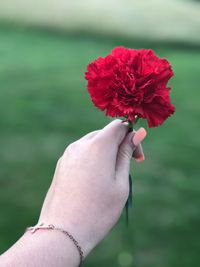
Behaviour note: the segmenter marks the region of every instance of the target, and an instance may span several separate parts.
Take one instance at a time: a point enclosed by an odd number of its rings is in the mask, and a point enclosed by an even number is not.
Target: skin
[[[128,177],[131,158],[135,157],[138,162],[145,160],[141,145],[141,141],[145,138],[146,134],[144,128],[128,133],[128,126],[120,120],[114,120],[104,128],[90,133],[68,146],[61,157],[58,161],[53,179],[43,204],[39,218],[39,223],[53,224],[66,230],[77,240],[82,248],[85,258],[100,241],[104,238],[119,219],[128,197],[129,191],[129,186]],[[62,233],[56,231],[40,229],[34,234],[27,232],[7,251],[0,258],[0,267],[11,267],[15,266],[26,267],[47,267],[77,267],[80,262],[80,257],[77,249],[71,240]]]

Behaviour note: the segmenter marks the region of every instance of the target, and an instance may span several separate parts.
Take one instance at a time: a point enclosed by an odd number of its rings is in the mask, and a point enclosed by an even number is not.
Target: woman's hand
[[[128,177],[131,157],[134,155],[137,161],[142,161],[144,157],[140,143],[146,135],[146,131],[142,128],[135,132],[128,133],[128,125],[120,120],[115,120],[101,130],[92,132],[86,135],[77,141],[69,145],[62,156],[58,161],[53,180],[47,195],[40,215],[39,222],[50,224],[63,228],[70,232],[78,241],[82,248],[86,256],[105,236],[117,221],[121,214],[127,200],[129,192],[129,182]]]
[[[90,133],[68,146],[63,155],[58,162],[52,183],[45,199],[39,219],[39,223],[52,224],[60,228],[67,230],[79,243],[83,250],[85,256],[103,239],[119,218],[127,200],[129,192],[129,183],[128,179],[130,160],[133,155],[137,161],[142,161],[144,157],[140,143],[144,138],[146,134],[145,130],[141,128],[136,132],[128,133],[128,125],[117,119],[101,130]],[[66,266],[71,267],[78,267],[80,259],[77,249],[71,240],[62,233],[58,231],[42,230],[38,230],[34,235],[27,231],[15,244],[0,257],[0,267],[11,267],[15,266],[26,267],[62,267]]]

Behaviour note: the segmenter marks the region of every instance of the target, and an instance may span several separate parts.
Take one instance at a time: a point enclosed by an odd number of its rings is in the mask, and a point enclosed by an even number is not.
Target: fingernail
[[[132,140],[135,146],[138,146],[141,142],[146,136],[146,134],[147,134],[145,129],[144,128],[140,128],[134,135]]]
[[[143,155],[137,158],[135,158],[135,161],[139,163],[144,161],[145,160],[145,156]]]

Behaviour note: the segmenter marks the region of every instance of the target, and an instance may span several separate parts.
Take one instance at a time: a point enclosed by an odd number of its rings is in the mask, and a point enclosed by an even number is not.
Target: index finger
[[[119,119],[116,119],[107,125],[98,133],[96,137],[99,138],[106,143],[111,145],[115,145],[118,150],[118,148],[119,144],[120,145],[127,134],[128,132],[128,124]]]

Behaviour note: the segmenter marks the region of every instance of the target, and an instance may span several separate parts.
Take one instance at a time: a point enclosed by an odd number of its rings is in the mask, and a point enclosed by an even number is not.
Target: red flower
[[[104,58],[101,57],[95,60],[87,66],[87,72],[85,73],[85,77],[88,81],[88,90],[95,106],[102,110],[106,110],[106,115],[113,117],[125,117],[129,120],[134,121],[136,116],[144,118],[148,120],[149,127],[157,126],[163,123],[175,110],[170,101],[169,94],[170,89],[167,85],[168,80],[173,76],[173,72],[169,63],[166,59],[161,59],[151,50],[139,50],[129,49],[122,47],[116,47],[109,55]]]

